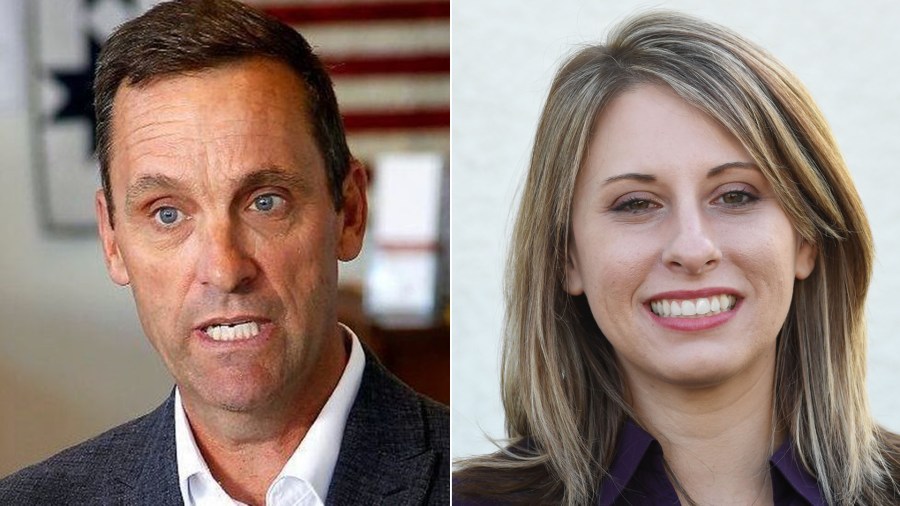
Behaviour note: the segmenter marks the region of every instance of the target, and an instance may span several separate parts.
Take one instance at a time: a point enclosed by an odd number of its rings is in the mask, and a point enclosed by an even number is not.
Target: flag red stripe
[[[344,124],[347,131],[352,132],[375,130],[434,128],[446,128],[450,126],[450,108],[437,108],[435,109],[422,109],[407,111],[379,112],[352,112],[344,115]]]
[[[433,19],[450,19],[450,1],[414,1],[394,3],[390,2],[366,3],[290,5],[291,6],[258,6],[264,11],[288,24],[309,24],[343,22],[359,22],[379,20],[410,20]]]
[[[450,72],[450,56],[446,54],[430,54],[426,55],[396,56],[348,57],[327,58],[325,63],[331,75],[361,75],[384,74],[437,74]]]

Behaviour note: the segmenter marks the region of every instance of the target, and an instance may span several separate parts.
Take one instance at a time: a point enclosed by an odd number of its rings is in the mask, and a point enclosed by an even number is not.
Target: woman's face
[[[739,141],[716,122],[663,86],[641,85],[615,98],[599,116],[586,162],[578,175],[572,210],[572,232],[567,269],[567,291],[574,295],[585,294],[596,322],[614,348],[628,382],[647,380],[694,388],[713,386],[741,378],[753,378],[774,364],[776,338],[789,310],[794,280],[806,278],[814,268],[815,250],[798,236],[768,182]]]

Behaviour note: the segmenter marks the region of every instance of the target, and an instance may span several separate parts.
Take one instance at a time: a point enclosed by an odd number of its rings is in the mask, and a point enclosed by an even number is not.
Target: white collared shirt
[[[267,492],[266,506],[322,506],[327,495],[339,452],[346,421],[360,385],[365,364],[365,356],[357,336],[346,326],[340,325],[352,341],[350,357],[338,383],[314,422]],[[180,393],[176,387],[175,400],[175,437],[180,490],[185,506],[228,505],[243,505],[229,497],[212,475],[198,448],[183,408]]]

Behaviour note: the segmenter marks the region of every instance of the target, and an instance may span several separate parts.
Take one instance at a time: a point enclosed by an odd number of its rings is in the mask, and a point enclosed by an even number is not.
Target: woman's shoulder
[[[895,433],[880,427],[878,434],[882,449],[882,456],[889,469],[890,474],[896,484],[900,484],[900,434]]]
[[[554,478],[544,460],[540,458],[534,447],[526,438],[495,453],[458,462],[452,478],[452,501],[454,505],[479,506],[493,506],[526,504],[530,505],[543,504],[559,504],[561,488],[559,480]]]
[[[462,487],[458,478],[454,475],[451,486],[452,504],[455,506],[505,506],[511,504],[516,504],[510,502],[501,496],[487,495],[482,495],[482,491],[473,491],[469,489],[460,490]]]
[[[503,506],[522,505],[559,504],[560,500],[549,485],[549,477],[542,473],[535,472],[531,470],[493,469],[469,469],[454,473],[452,481],[452,501],[453,505],[476,506]]]

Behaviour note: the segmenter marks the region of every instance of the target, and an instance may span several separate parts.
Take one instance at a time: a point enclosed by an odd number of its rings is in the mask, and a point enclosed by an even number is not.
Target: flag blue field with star
[[[32,92],[35,105],[33,109],[35,129],[35,159],[39,169],[43,218],[48,227],[55,231],[72,232],[91,231],[95,229],[93,194],[99,187],[99,174],[95,154],[95,125],[92,86],[94,68],[101,45],[115,27],[154,3],[135,0],[32,0],[28,2],[32,50]]]

